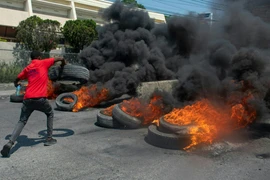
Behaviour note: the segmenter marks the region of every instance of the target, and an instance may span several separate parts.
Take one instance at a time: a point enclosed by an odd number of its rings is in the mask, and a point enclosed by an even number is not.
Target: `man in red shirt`
[[[47,118],[47,138],[44,144],[45,146],[49,146],[54,144],[58,141],[52,138],[53,128],[53,117],[54,115],[53,110],[47,99],[48,69],[55,63],[59,61],[62,62],[61,66],[64,66],[66,62],[62,57],[49,58],[41,60],[41,53],[37,51],[33,51],[31,54],[31,58],[32,60],[30,64],[22,70],[23,71],[19,74],[14,82],[14,86],[16,87],[19,85],[19,81],[24,79],[28,79],[28,85],[24,96],[23,105],[22,104],[20,119],[17,124],[10,138],[9,142],[5,145],[1,151],[2,156],[5,157],[9,156],[10,149],[14,144],[28,120],[32,112],[36,110],[40,111],[46,114]]]

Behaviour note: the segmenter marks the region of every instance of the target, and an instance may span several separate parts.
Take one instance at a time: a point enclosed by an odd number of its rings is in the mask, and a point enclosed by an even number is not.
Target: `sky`
[[[216,9],[216,10],[220,9],[225,6],[220,2],[213,0],[137,0],[138,3],[144,5],[146,9],[150,10],[151,11],[157,12],[170,15],[177,15],[188,14],[189,12],[202,13],[211,12],[212,9]],[[109,0],[113,2],[116,0]]]

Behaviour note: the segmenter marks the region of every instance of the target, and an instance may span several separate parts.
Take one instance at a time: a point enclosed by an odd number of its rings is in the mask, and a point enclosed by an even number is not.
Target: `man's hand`
[[[18,82],[21,80],[18,78],[16,78],[14,82],[14,86],[16,87],[20,85],[22,84]]]
[[[67,63],[66,60],[62,60],[64,61],[61,61],[61,65],[59,65],[63,68]]]
[[[60,65],[63,69],[63,66],[67,65],[66,64],[66,60],[62,57],[55,57],[55,63],[61,61],[61,65]]]

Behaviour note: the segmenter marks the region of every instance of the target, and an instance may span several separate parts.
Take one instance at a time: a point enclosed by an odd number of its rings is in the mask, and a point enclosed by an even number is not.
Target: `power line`
[[[206,4],[220,6],[220,7],[224,7],[228,6],[224,4],[211,1],[203,0],[193,0],[196,1],[199,3],[203,3]]]
[[[180,15],[186,15],[184,14],[178,13],[174,13],[170,11],[162,9],[152,7],[151,10],[156,10],[154,11],[159,12],[165,15],[171,15],[175,14]],[[165,12],[167,13],[164,13]]]
[[[182,7],[180,7],[172,6],[171,4],[167,4],[163,1],[161,0],[152,0],[154,1],[167,6],[172,7],[176,9],[182,9],[187,11],[191,11]]]
[[[193,2],[189,2],[187,1],[181,0],[181,2],[174,2],[167,0],[166,0],[166,4],[164,1],[160,0],[153,0],[153,1],[163,4],[167,5],[171,7],[176,8],[175,4],[176,6],[176,4],[181,5],[189,6],[194,7],[198,7],[202,8],[202,6],[204,6],[203,8],[207,7],[208,9],[209,7],[209,5],[201,5]],[[223,11],[223,9],[218,8],[214,8],[212,9]],[[177,8],[179,8],[178,6]],[[190,11],[189,9],[188,11]],[[168,3],[170,4],[167,4]]]

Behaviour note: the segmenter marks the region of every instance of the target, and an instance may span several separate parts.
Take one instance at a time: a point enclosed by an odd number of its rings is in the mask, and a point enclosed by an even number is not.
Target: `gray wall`
[[[0,42],[0,61],[10,62],[14,61],[13,52],[13,48],[15,47],[15,43],[9,42]]]

